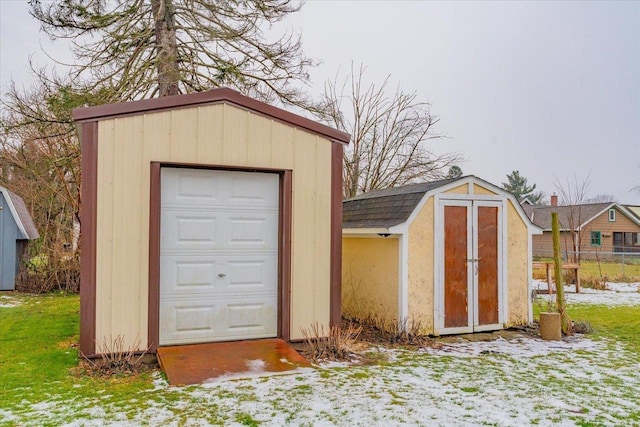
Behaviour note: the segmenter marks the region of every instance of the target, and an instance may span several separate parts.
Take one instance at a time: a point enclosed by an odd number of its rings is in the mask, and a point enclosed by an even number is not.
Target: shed
[[[31,216],[22,198],[5,188],[0,186],[0,291],[15,290],[15,279],[20,267],[20,262],[25,251],[27,242],[32,239],[37,239],[39,235]]]
[[[461,177],[374,191],[343,201],[343,312],[346,317],[396,324],[427,334],[439,335],[494,330],[532,321],[531,280],[532,258],[532,234],[542,232],[529,219],[514,196],[494,185],[474,176]]]
[[[159,346],[166,346],[275,337],[288,341],[303,340],[301,330],[317,323],[326,327],[340,322],[342,152],[349,135],[313,121],[244,96],[235,91],[223,88],[205,92],[76,109],[72,117],[81,124],[82,175],[81,296],[80,351],[88,356],[108,352],[100,343],[121,339],[127,349],[156,351]]]

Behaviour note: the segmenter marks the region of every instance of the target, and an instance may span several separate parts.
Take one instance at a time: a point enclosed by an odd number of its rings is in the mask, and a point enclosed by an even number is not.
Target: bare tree
[[[277,101],[314,109],[297,83],[310,81],[307,68],[316,63],[303,55],[300,38],[289,31],[278,36],[268,30],[275,24],[300,9],[302,3],[291,0],[126,0],[115,2],[104,0],[69,0],[58,2],[29,0],[30,12],[41,24],[41,29],[53,39],[70,39],[75,62],[71,69],[72,82],[87,81],[92,83],[87,89],[92,92],[105,86],[113,89],[115,98],[121,101],[201,91],[220,86],[233,87],[251,96],[270,102]]]
[[[632,187],[630,191],[636,193],[638,195],[640,195],[640,184],[637,185],[633,187]]]
[[[394,92],[389,91],[390,75],[380,84],[366,84],[364,80],[365,68],[362,64],[356,72],[352,64],[351,73],[340,86],[336,80],[325,85],[324,99],[327,112],[323,119],[332,125],[351,134],[352,138],[349,146],[345,148],[343,173],[344,179],[343,194],[345,198],[376,189],[394,187],[427,180],[441,178],[446,175],[448,168],[460,160],[457,154],[447,154],[437,155],[427,149],[427,141],[443,137],[432,129],[440,120],[431,114],[428,103],[418,101],[416,93],[407,93],[397,88]]]
[[[590,171],[584,179],[579,179],[574,175],[573,180],[566,178],[564,183],[554,176],[554,185],[560,197],[560,204],[565,206],[567,214],[562,220],[567,222],[561,225],[566,230],[565,237],[565,248],[571,246],[571,256],[573,263],[579,263],[580,259],[580,252],[583,240],[583,235],[581,227],[584,220],[583,210],[582,206],[587,200],[591,172]]]
[[[616,202],[617,204],[617,199],[614,195],[608,194],[599,194],[597,195],[589,198],[585,200],[585,203],[603,203]]]
[[[3,102],[5,108],[0,119],[0,184],[11,189],[22,197],[30,210],[40,234],[40,238],[29,246],[29,259],[34,260],[28,273],[20,276],[17,284],[19,289],[33,292],[54,290],[78,291],[78,269],[77,232],[79,204],[80,165],[76,134],[69,122],[66,103],[70,101],[69,94],[52,92],[45,86],[41,85],[28,94],[19,94],[13,87]],[[75,102],[84,102],[80,98]]]

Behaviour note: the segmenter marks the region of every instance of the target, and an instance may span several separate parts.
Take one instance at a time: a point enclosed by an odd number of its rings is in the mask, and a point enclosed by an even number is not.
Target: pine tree
[[[528,198],[533,204],[537,204],[541,201],[543,194],[539,192],[534,193],[537,184],[528,185],[528,181],[526,177],[521,176],[518,170],[516,170],[507,175],[508,183],[502,182],[502,188],[514,194],[518,200],[525,198]]]
[[[41,24],[41,30],[54,39],[70,39],[76,65],[71,68],[71,80],[77,82],[91,82],[88,92],[106,86],[114,90],[114,100],[122,101],[202,91],[221,86],[233,87],[250,96],[269,102],[280,101],[314,110],[298,84],[309,82],[308,68],[315,62],[302,54],[300,37],[290,33],[277,36],[264,30],[300,9],[301,4],[290,0],[234,0],[220,1],[198,0],[125,0],[117,2],[102,0],[68,0],[57,2],[30,0],[30,12]]]

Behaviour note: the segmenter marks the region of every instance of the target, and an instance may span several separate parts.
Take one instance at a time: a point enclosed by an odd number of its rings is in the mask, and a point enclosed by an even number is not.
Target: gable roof
[[[315,121],[243,95],[239,92],[228,88],[217,88],[208,91],[112,104],[78,108],[72,111],[73,120],[80,122],[95,121],[120,116],[149,113],[178,108],[196,107],[209,104],[226,103],[233,105],[308,131],[327,138],[331,141],[348,144],[350,139],[350,135]]]
[[[5,188],[0,186],[0,194],[3,194],[5,200],[21,234],[18,240],[35,239],[39,238],[39,234],[31,216],[22,198]]]
[[[575,219],[580,221],[580,224],[574,224],[575,231],[585,226],[590,222],[613,207],[625,215],[631,220],[640,226],[640,218],[621,205],[613,202],[607,202],[605,203],[597,203],[577,205],[547,206],[531,206],[523,205],[523,208],[533,223],[537,225],[546,231],[551,230],[551,212],[558,212],[558,218],[561,230],[570,230],[571,222],[572,215]]]
[[[372,191],[343,201],[343,228],[386,228],[406,222],[421,200],[426,192],[433,190],[458,180],[462,178],[452,178],[398,187]]]
[[[477,184],[509,200],[531,233],[542,234],[542,229],[533,224],[513,194],[482,179],[472,175],[455,178],[451,178],[393,188],[372,191],[343,201],[343,231],[354,232],[358,234],[368,234],[373,233],[380,234],[397,232],[389,229],[392,227],[411,222],[428,198],[440,192],[447,191],[462,185]],[[483,198],[487,195],[479,195]],[[455,195],[462,197],[466,195]]]
[[[640,206],[630,205],[624,205],[624,207],[630,211],[633,214],[640,220]]]

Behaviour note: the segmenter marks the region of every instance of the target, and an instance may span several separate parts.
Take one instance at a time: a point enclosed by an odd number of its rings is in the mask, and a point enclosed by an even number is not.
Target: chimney
[[[550,200],[551,206],[558,206],[558,197],[555,193],[550,196]]]

